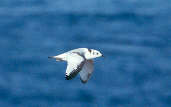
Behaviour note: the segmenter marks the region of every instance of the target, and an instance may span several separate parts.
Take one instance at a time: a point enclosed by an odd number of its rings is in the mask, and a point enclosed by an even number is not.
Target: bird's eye
[[[97,55],[99,54],[97,53],[96,53]]]

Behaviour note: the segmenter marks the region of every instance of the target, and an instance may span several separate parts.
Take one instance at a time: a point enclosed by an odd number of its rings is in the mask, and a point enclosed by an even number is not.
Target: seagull
[[[62,54],[61,54],[54,56],[50,56],[47,58],[52,58],[57,60],[55,61],[66,61],[67,63],[67,65],[65,77],[66,80],[70,80],[74,78],[79,72],[80,76],[80,79],[82,83],[87,83],[88,79],[89,80],[94,68],[94,66],[93,59],[99,57],[103,57],[103,56],[100,51],[98,51],[94,49],[82,48],[77,48],[79,49],[74,49],[69,51]]]

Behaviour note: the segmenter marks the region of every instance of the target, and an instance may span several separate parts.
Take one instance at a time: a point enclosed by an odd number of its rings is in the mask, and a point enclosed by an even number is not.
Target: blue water
[[[129,0],[125,1],[117,0],[71,0],[73,1],[63,0],[1,0],[0,3],[0,61],[0,107],[171,107],[171,22],[171,5],[170,7],[171,1],[155,0]],[[105,58],[99,58],[95,60],[95,70],[91,78],[87,84],[82,84],[79,79],[79,75],[74,80],[66,81],[64,77],[65,75],[66,63],[62,62],[56,62],[53,60],[48,60],[48,56],[60,54],[66,51],[81,47],[85,47],[100,50],[105,56]]]

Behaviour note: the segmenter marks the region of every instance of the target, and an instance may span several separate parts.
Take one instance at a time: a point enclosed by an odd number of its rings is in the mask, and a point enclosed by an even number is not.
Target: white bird
[[[65,78],[67,80],[69,80],[73,78],[79,73],[80,75],[80,79],[82,83],[85,83],[89,80],[94,68],[93,59],[98,57],[102,57],[103,55],[98,51],[93,49],[83,48],[77,48],[79,49],[75,49],[64,53],[56,56],[50,56],[47,58],[53,58],[57,60],[55,61],[65,61],[67,62],[67,66]]]

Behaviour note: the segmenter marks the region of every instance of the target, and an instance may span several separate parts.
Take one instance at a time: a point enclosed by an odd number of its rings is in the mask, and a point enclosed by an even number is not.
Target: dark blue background
[[[94,0],[9,0],[1,0],[0,3],[0,61],[0,107],[86,107],[171,107],[171,30],[171,0]],[[66,51],[81,47],[85,47],[99,50],[107,57],[96,59],[95,62],[95,70],[91,78],[87,84],[81,84],[78,76],[74,79],[70,81],[65,81],[64,76],[66,67],[66,63],[60,62],[56,62],[53,60],[48,60],[48,56],[60,54]]]

